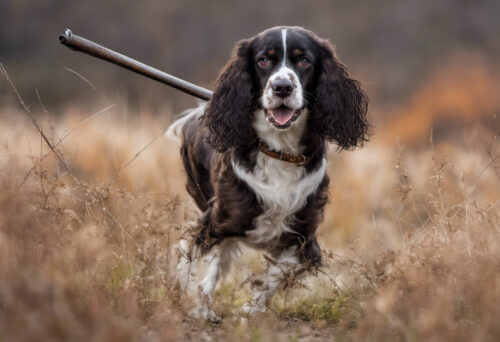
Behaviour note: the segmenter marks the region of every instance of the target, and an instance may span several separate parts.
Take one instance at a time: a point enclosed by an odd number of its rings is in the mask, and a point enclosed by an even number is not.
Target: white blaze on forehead
[[[277,71],[270,76],[264,89],[263,95],[261,98],[261,102],[266,109],[279,107],[281,105],[294,109],[299,109],[303,107],[303,99],[302,86],[299,78],[295,71],[286,65],[287,43],[286,45],[287,29],[282,29],[281,31],[283,48],[283,57],[282,64]],[[282,79],[287,79],[294,85],[294,89],[291,95],[283,99],[275,95],[272,88],[272,83]]]
[[[286,39],[287,31],[286,29],[282,29],[281,31],[282,35],[283,53],[283,57],[282,66],[284,67],[286,64]]]

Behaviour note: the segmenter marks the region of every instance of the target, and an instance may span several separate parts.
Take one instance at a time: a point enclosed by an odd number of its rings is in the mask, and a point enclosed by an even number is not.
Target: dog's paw
[[[215,312],[206,305],[202,305],[202,306],[195,308],[188,312],[188,316],[192,318],[197,319],[204,320],[211,323],[220,323],[222,320],[222,318],[218,316]]]
[[[240,314],[248,316],[251,316],[255,314],[260,313],[266,312],[267,308],[266,306],[259,305],[255,303],[249,302],[247,302],[240,307],[239,312]]]
[[[211,323],[219,323],[223,320],[222,319],[220,316],[216,315],[214,311],[213,310],[209,310],[203,315],[203,319]]]

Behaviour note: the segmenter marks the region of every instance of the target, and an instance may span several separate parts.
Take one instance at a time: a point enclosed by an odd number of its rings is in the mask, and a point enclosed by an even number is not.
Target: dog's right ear
[[[207,131],[207,142],[219,152],[223,152],[249,141],[252,136],[251,119],[254,108],[252,92],[253,83],[250,68],[250,40],[243,40],[238,42],[234,50],[231,58],[220,74],[217,80],[215,90],[200,121]]]

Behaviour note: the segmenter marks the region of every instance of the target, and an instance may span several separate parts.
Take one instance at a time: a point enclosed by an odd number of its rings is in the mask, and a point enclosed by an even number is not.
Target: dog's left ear
[[[315,100],[312,106],[309,122],[309,127],[318,135],[327,140],[336,142],[340,148],[347,149],[362,145],[368,138],[368,133],[369,125],[366,119],[368,104],[368,99],[359,81],[350,78],[347,68],[336,56],[331,45],[326,41],[320,42],[322,55],[321,62],[321,68],[315,91]]]
[[[237,43],[230,60],[226,65],[220,74],[217,80],[215,90],[211,98],[201,119],[202,124],[207,131],[207,142],[213,147],[220,152],[224,152],[236,146],[242,145],[252,139],[251,120],[253,109],[252,89],[253,85],[252,76],[250,72],[249,59],[250,40],[243,40]]]

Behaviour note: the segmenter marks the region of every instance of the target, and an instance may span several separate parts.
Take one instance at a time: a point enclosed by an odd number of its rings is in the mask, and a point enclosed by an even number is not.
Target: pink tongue
[[[292,118],[294,111],[293,109],[285,108],[277,108],[275,109],[269,110],[270,113],[274,119],[277,123],[282,125],[285,124]]]

